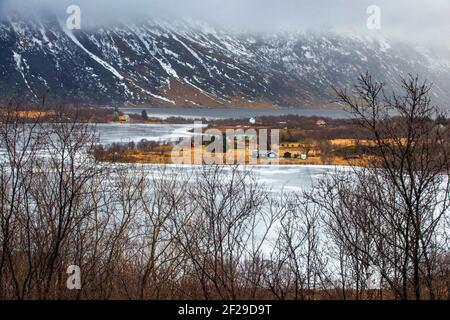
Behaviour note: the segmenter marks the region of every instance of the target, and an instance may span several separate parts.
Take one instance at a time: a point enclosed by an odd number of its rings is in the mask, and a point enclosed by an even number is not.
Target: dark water
[[[157,108],[150,107],[146,108],[122,108],[121,111],[127,114],[141,114],[142,110],[146,110],[149,117],[163,118],[174,117],[179,117],[193,119],[199,118],[220,119],[243,118],[249,118],[263,116],[275,116],[290,115],[326,117],[335,119],[344,118],[350,118],[349,114],[343,110],[335,109],[331,110],[313,109],[285,108],[287,109],[241,109],[219,108],[204,108],[200,109],[196,108]]]

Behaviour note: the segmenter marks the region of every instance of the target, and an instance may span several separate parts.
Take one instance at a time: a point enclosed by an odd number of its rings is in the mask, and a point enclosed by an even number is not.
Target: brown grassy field
[[[217,153],[213,154],[209,152],[206,147],[201,147],[193,148],[183,155],[191,163],[203,164],[207,162],[203,159],[215,156],[222,163],[234,164],[243,162],[238,160],[245,159],[245,164],[260,164],[275,163],[283,165],[351,165],[356,163],[361,164],[361,158],[335,155],[333,150],[339,150],[340,148],[353,147],[356,145],[350,140],[331,140],[330,143],[334,149],[329,151],[325,155],[318,145],[313,145],[306,160],[302,160],[300,156],[303,152],[301,149],[301,143],[280,143],[278,155],[278,159],[256,159],[252,157],[252,151],[249,147],[242,151],[238,150],[233,150],[226,153]],[[150,150],[136,150],[138,149],[115,151],[107,149],[96,154],[96,158],[101,161],[127,163],[156,164],[173,164],[178,162],[171,157],[174,147],[169,145],[156,146]],[[285,157],[286,153],[291,153],[291,158]]]

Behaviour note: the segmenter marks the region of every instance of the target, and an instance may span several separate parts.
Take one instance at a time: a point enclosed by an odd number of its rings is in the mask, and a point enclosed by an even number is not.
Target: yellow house
[[[123,115],[119,116],[119,122],[124,123],[125,123],[129,122],[130,118],[128,115]]]

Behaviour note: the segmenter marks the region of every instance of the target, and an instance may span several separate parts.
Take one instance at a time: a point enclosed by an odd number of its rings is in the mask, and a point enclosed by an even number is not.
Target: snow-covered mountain
[[[257,106],[276,105],[300,107],[319,107],[327,105],[333,100],[331,86],[350,87],[361,72],[370,71],[377,79],[392,82],[409,73],[418,74],[434,83],[434,102],[450,106],[450,55],[437,55],[427,48],[418,48],[405,43],[391,42],[381,38],[343,35],[331,32],[314,32],[255,35],[230,33],[219,31],[198,22],[170,22],[153,20],[143,23],[123,23],[108,27],[68,31],[62,23],[52,18],[25,21],[16,17],[0,21],[0,100],[6,100],[13,96],[26,100],[39,101],[44,94],[63,101],[75,101],[102,104],[145,104],[166,106]]]

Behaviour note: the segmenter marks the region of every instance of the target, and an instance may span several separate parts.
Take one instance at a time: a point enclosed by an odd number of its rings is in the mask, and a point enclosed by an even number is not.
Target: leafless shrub
[[[440,258],[448,252],[448,241],[444,240],[445,220],[449,213],[449,131],[438,126],[431,119],[438,114],[438,110],[431,106],[429,97],[430,87],[427,83],[420,84],[417,78],[411,77],[402,81],[404,96],[393,95],[387,96],[383,90],[383,84],[374,82],[368,74],[362,76],[355,90],[356,98],[342,90],[337,90],[338,99],[361,119],[361,125],[371,132],[376,145],[367,169],[358,168],[347,174],[333,176],[322,182],[317,191],[310,198],[327,212],[326,220],[329,234],[338,251],[342,288],[355,287],[357,299],[367,290],[365,286],[369,268],[374,267],[379,271],[381,278],[381,289],[388,289],[391,298],[409,299],[436,298],[444,281],[438,277]]]

